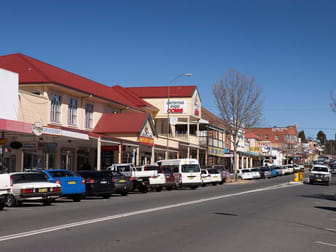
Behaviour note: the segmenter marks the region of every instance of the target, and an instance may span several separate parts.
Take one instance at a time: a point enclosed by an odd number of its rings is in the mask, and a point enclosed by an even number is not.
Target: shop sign
[[[171,117],[170,120],[170,125],[176,125],[178,121],[178,118],[176,117]]]
[[[41,123],[39,122],[35,122],[32,126],[32,130],[33,134],[37,136],[41,136],[43,132],[43,127]]]
[[[23,149],[26,150],[36,150],[37,148],[37,143],[23,143]]]
[[[153,133],[151,128],[147,120],[146,124],[140,134],[140,136],[149,138],[153,138]]]
[[[5,138],[0,138],[0,145],[5,145],[7,142]]]
[[[224,157],[225,153],[225,150],[221,148],[212,147],[208,147],[208,154],[211,155],[215,156]]]
[[[262,150],[261,149],[260,147],[249,147],[248,150],[250,152],[254,152],[258,153]]]
[[[164,107],[165,113],[176,114],[182,114],[186,113],[186,102],[183,100],[179,101],[175,100],[170,100],[169,103],[169,107],[168,104],[168,100],[165,101],[165,105]]]
[[[200,116],[200,107],[198,94],[197,93],[194,99],[193,106],[193,112],[195,116]]]
[[[154,139],[149,137],[140,136],[139,139],[139,144],[147,145],[152,146],[153,146],[154,142]]]
[[[62,130],[60,129],[45,127],[43,127],[43,134],[51,135],[55,135],[60,136],[62,135]]]
[[[62,136],[70,137],[84,140],[89,140],[89,138],[88,134],[87,134],[76,132],[66,130],[62,130],[61,133]]]

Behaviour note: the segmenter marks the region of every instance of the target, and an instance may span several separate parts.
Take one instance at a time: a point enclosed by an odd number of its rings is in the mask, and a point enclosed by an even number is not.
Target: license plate
[[[107,181],[102,181],[99,183],[103,184],[107,184]]]
[[[322,179],[317,179],[317,181],[322,181]]]
[[[68,181],[68,184],[76,184],[76,181]]]
[[[123,183],[127,181],[125,180],[119,180],[119,182]]]
[[[42,188],[37,190],[39,191],[37,192],[45,193],[43,192],[48,192],[48,189],[46,188]]]
[[[193,177],[189,177],[190,180],[191,178],[191,180],[195,178]]]
[[[214,178],[217,178],[217,176],[214,176]]]

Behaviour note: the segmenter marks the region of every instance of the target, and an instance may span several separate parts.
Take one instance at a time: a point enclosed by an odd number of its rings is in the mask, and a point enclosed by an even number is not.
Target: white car
[[[323,183],[329,185],[331,181],[331,174],[330,169],[328,166],[324,165],[313,165],[309,175],[309,183],[312,184],[319,183]]]
[[[253,178],[253,179],[257,179],[261,178],[261,176],[257,168],[252,168],[250,169],[249,169],[252,174]]]
[[[248,180],[249,179],[253,179],[254,177],[254,176],[250,169],[238,169],[237,171],[237,175],[238,179]]]
[[[7,179],[8,175],[6,174],[0,174],[0,210],[2,210],[4,208],[6,200],[10,193],[10,181]]]
[[[151,189],[155,189],[158,192],[162,191],[163,188],[166,184],[166,179],[165,175],[162,171],[160,167],[157,165],[146,165],[146,171],[157,171],[157,175],[155,175],[150,178],[149,179],[149,186]]]
[[[58,183],[54,183],[48,182],[48,178],[45,174],[36,172],[19,172],[17,173],[11,173],[7,174],[7,179],[10,183],[10,194],[7,198],[6,206],[16,206],[25,201],[31,201],[29,200],[38,201],[42,201],[44,205],[49,205],[57,198],[61,195],[61,187]]]
[[[202,185],[203,186],[207,185],[211,183],[212,183],[212,178],[207,169],[201,169]]]
[[[220,172],[216,169],[212,168],[207,168],[209,169],[206,169],[210,175],[211,177],[212,183],[211,181],[212,185],[217,185],[217,183],[221,183],[222,181],[222,177]]]

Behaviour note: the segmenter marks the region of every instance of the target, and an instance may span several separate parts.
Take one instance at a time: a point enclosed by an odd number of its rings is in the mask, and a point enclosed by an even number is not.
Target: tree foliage
[[[232,135],[231,140],[233,144],[235,158],[237,151],[237,146],[239,142],[239,134],[245,129],[255,127],[261,122],[262,118],[263,101],[261,96],[262,92],[261,88],[256,85],[254,77],[249,77],[242,74],[235,70],[231,70],[226,73],[224,77],[218,81],[213,85],[212,89],[220,114],[222,120],[224,121],[227,134]],[[235,173],[237,168],[235,167]]]
[[[307,142],[306,139],[304,131],[303,130],[298,133],[298,137],[301,138],[301,142],[303,143]]]
[[[327,139],[325,133],[323,131],[319,131],[317,134],[317,140],[319,140],[322,145],[325,145],[327,141]]]

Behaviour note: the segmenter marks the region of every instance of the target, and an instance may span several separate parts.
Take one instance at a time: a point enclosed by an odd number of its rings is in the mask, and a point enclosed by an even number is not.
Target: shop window
[[[268,139],[268,135],[265,135],[265,139],[267,140]]]
[[[86,104],[85,109],[85,127],[87,128],[91,128],[89,129],[93,128],[93,104]]]
[[[275,138],[275,140],[279,140],[279,135],[276,135]]]
[[[61,100],[61,96],[54,94],[52,94],[51,97],[51,105],[50,116],[50,120],[53,122],[59,123],[60,121],[60,112]]]
[[[71,125],[76,125],[77,123],[77,100],[72,98],[69,98],[68,105],[68,124]]]

